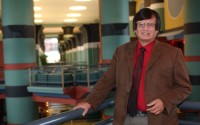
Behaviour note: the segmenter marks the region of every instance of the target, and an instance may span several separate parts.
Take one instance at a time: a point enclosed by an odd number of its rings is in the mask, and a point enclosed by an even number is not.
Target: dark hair
[[[155,11],[148,8],[144,8],[142,9],[135,14],[133,21],[133,29],[136,30],[137,28],[137,21],[145,20],[146,19],[150,19],[155,16],[156,20],[155,29],[159,31],[160,31],[161,23],[159,14]]]

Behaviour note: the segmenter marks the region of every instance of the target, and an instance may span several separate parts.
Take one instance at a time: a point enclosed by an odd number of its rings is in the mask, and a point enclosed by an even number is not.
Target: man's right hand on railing
[[[72,110],[74,110],[80,108],[84,109],[84,111],[82,115],[83,116],[85,116],[90,108],[91,108],[91,104],[90,104],[87,102],[81,102],[77,104]]]

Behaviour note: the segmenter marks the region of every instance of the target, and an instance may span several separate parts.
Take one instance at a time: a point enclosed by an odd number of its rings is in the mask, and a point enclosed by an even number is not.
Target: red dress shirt
[[[144,87],[145,75],[146,71],[146,67],[152,51],[153,47],[153,46],[155,42],[151,42],[148,44],[144,46],[142,46],[140,42],[138,42],[136,52],[136,56],[134,57],[137,57],[140,53],[140,48],[143,47],[145,48],[144,59],[142,72],[141,77],[140,86],[138,94],[138,110],[144,111],[145,112],[147,108],[145,100],[144,92],[145,94]],[[136,61],[135,59],[134,62],[134,66],[136,62]]]

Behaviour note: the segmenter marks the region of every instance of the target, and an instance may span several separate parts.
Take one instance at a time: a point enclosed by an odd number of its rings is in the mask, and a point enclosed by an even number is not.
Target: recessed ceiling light
[[[69,17],[78,17],[82,15],[79,13],[70,13],[66,15]]]
[[[84,10],[88,8],[85,6],[72,6],[68,9],[73,10]]]
[[[38,6],[34,6],[34,11],[38,11],[42,10],[42,8]]]
[[[42,17],[42,14],[34,14],[34,17],[37,18]]]
[[[41,0],[39,0],[34,0],[34,2],[37,2]]]
[[[80,2],[90,1],[92,0],[74,0]]]
[[[72,19],[65,19],[64,22],[76,22],[78,20],[76,19],[70,18]]]
[[[44,21],[40,19],[39,19],[34,20],[35,23],[40,23]]]

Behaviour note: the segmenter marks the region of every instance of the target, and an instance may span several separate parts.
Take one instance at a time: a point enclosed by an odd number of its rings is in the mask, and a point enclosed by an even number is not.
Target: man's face
[[[150,18],[152,19],[140,20],[142,21],[137,21],[137,30],[136,28],[135,32],[137,36],[139,41],[144,44],[147,44],[151,42],[156,38],[158,31],[159,30],[155,30],[156,18],[154,17]]]

